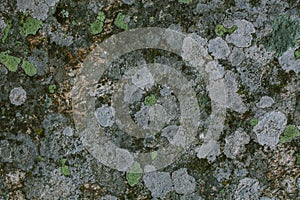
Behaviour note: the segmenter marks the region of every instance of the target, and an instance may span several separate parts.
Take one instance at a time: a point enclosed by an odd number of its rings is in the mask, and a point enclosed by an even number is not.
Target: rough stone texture
[[[239,184],[235,192],[235,199],[238,200],[243,200],[247,199],[258,200],[259,198],[260,193],[260,189],[259,182],[255,179],[249,178],[245,178],[241,180],[240,180]]]
[[[208,48],[209,52],[211,52],[215,59],[223,59],[227,57],[230,53],[230,49],[227,44],[222,38],[218,37],[217,38],[210,40],[208,44]]]
[[[100,108],[97,108],[95,112],[95,116],[96,116],[100,125],[104,127],[109,127],[113,125],[115,121],[115,112],[114,108],[106,105],[104,105]]]
[[[9,96],[10,102],[14,105],[18,106],[23,104],[25,102],[26,98],[26,94],[27,94],[25,90],[21,87],[17,87],[17,88],[12,89]]]
[[[242,130],[238,129],[240,130],[234,131],[236,132],[232,135],[226,137],[225,140],[226,142],[224,150],[224,154],[229,158],[230,158],[234,159],[245,151],[245,145],[249,143],[250,141],[250,137],[247,133]]]
[[[273,98],[272,98],[268,96],[263,96],[260,100],[256,105],[257,107],[262,108],[266,108],[271,107],[274,103],[274,102]]]
[[[142,90],[136,86],[134,85],[126,84],[124,88],[124,101],[128,103],[134,103],[141,100],[143,96],[143,90]]]
[[[173,172],[172,174],[172,178],[174,183],[174,188],[177,193],[182,194],[189,194],[193,192],[194,192],[196,186],[196,182],[195,178],[189,175],[186,168],[182,168],[178,170]]]
[[[287,120],[286,116],[282,113],[278,111],[272,111],[267,113],[259,120],[259,121],[257,125],[253,128],[253,130],[256,134],[258,141],[259,145],[268,145],[266,146],[274,147],[278,144],[280,135],[284,130],[286,126],[287,122]]]
[[[233,43],[235,46],[240,47],[249,47],[251,44],[252,39],[252,35],[251,34],[255,33],[255,30],[253,24],[245,20],[235,20],[233,24],[237,26],[237,30],[236,30],[231,34],[226,36],[226,41],[229,43]]]
[[[289,48],[286,52],[285,51],[281,57],[279,57],[279,63],[282,67],[282,68],[288,72],[289,71],[294,71],[295,73],[299,73],[300,71],[300,63],[299,59],[295,59],[294,54],[295,48]]]
[[[173,189],[173,187],[172,180],[169,173],[163,172],[152,172],[144,174],[143,179],[144,182],[147,188],[151,191],[151,195],[156,198],[163,198],[165,197],[167,193],[171,192]]]

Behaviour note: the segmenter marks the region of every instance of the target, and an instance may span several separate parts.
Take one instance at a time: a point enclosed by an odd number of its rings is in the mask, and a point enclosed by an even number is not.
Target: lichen
[[[103,12],[99,12],[97,17],[95,21],[92,23],[90,27],[92,35],[96,35],[102,32],[103,30],[104,23],[105,19],[105,14]]]
[[[129,24],[125,23],[124,19],[125,21],[125,15],[121,13],[118,13],[118,14],[114,22],[114,23],[117,27],[121,29],[128,30],[128,25]]]
[[[131,169],[126,174],[126,178],[128,182],[129,185],[133,187],[134,186],[137,184],[142,176],[142,170],[139,163],[137,162],[135,162]]]
[[[5,29],[4,30],[4,34],[1,41],[3,42],[1,43],[5,43],[5,42],[8,36],[12,26],[12,22],[13,21],[9,20],[6,25]]]
[[[266,45],[269,50],[276,51],[276,56],[280,56],[290,47],[294,48],[297,44],[297,40],[300,36],[300,19],[294,19],[288,16],[281,15],[276,18],[275,19],[272,24],[272,28],[273,30],[271,36],[269,37]]]
[[[37,74],[37,70],[35,66],[31,62],[24,60],[21,66],[21,67],[25,72],[28,76],[33,76]]]
[[[5,52],[1,52],[0,55],[0,63],[4,64],[7,68],[8,70],[12,72],[16,72],[19,64],[21,61],[21,59],[13,56],[9,55],[7,51]]]
[[[41,22],[43,21],[30,17],[28,17],[23,23],[22,21],[21,34],[25,36],[32,34],[33,35],[35,35],[37,33],[38,29],[40,29],[41,28],[43,23]]]
[[[232,34],[236,29],[237,31],[237,26],[235,25],[229,28],[227,28],[223,25],[219,24],[217,26],[216,24],[215,31],[216,35],[220,37],[221,37],[227,34]]]
[[[299,59],[300,57],[300,48],[294,51],[294,55],[295,59]]]

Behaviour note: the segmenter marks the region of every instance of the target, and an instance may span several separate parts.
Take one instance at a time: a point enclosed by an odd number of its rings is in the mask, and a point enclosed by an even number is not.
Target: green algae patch
[[[33,76],[37,74],[37,70],[35,66],[31,62],[24,60],[22,63],[21,67],[25,72],[28,76]]]
[[[92,35],[96,35],[102,32],[103,30],[104,23],[105,19],[105,14],[103,12],[99,12],[97,17],[95,21],[96,22],[94,22],[90,25],[91,33]]]
[[[126,178],[128,182],[129,185],[133,187],[134,186],[138,183],[141,178],[143,173],[139,163],[137,162],[135,162],[132,167],[129,171],[129,172],[126,173]]]
[[[300,132],[295,125],[288,125],[285,129],[284,133],[282,133],[284,134],[280,136],[280,142],[283,143],[289,142],[293,140],[295,138],[300,136]]]
[[[117,27],[121,29],[128,30],[128,25],[129,24],[125,23],[125,18],[126,16],[124,14],[120,13],[118,13],[117,17],[115,19],[114,23]]]
[[[35,35],[37,33],[38,29],[40,29],[41,28],[43,24],[42,21],[31,17],[28,17],[23,23],[22,21],[21,34],[25,36],[30,35]]]
[[[10,55],[9,56],[8,52],[1,52],[0,55],[0,63],[2,63],[8,70],[12,72],[16,72],[18,68],[18,66],[21,61],[21,59]]]
[[[277,56],[281,56],[288,48],[292,47],[292,48],[296,47],[297,43],[297,38],[299,38],[300,36],[300,19],[298,18],[292,18],[288,16],[281,15],[276,18],[275,19],[272,24],[272,28],[273,30],[271,35],[268,39],[266,46],[268,50],[275,51]]]

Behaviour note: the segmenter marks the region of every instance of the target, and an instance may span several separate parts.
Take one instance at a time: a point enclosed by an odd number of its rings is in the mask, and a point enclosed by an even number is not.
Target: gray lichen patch
[[[24,104],[25,101],[27,97],[26,94],[27,94],[25,90],[21,87],[17,87],[17,88],[12,89],[9,96],[10,102],[14,105],[18,106]]]

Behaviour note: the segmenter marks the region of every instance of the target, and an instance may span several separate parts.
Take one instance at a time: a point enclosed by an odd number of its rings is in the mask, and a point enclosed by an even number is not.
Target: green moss
[[[296,51],[295,49],[294,55],[295,59],[299,59],[300,57],[300,49],[299,47]]]
[[[258,123],[258,119],[254,118],[250,120],[250,125],[252,126],[256,126]]]
[[[224,25],[222,25],[218,24],[217,26],[216,24],[215,30],[215,34],[220,37],[221,37],[227,34],[232,34],[236,29],[237,31],[237,26],[235,25],[229,28],[224,27]]]
[[[37,74],[37,70],[35,66],[31,62],[24,60],[21,66],[21,67],[25,72],[28,76],[33,76]]]
[[[126,174],[126,178],[128,182],[129,185],[133,187],[134,186],[137,184],[142,176],[143,173],[139,163],[137,162],[135,162],[131,169]]]
[[[3,42],[1,43],[5,43],[5,42],[8,36],[12,26],[12,22],[13,21],[9,20],[6,25],[5,30],[4,28],[4,33],[1,41]]]
[[[128,25],[129,24],[125,23],[124,19],[125,21],[125,15],[121,13],[118,13],[117,17],[115,19],[114,23],[117,27],[121,29],[128,30]]]
[[[99,12],[96,20],[94,20],[96,21],[92,23],[90,27],[91,31],[92,34],[95,35],[96,35],[102,32],[103,30],[104,23],[105,19],[105,14],[103,12]]]
[[[280,142],[283,143],[289,142],[293,140],[295,138],[300,136],[300,132],[295,125],[288,125],[285,129],[284,133],[282,133],[284,134],[280,136]]]
[[[61,162],[61,173],[65,176],[70,176],[70,172],[69,167],[65,164],[67,160],[65,159],[63,159],[59,162]]]
[[[145,105],[151,106],[155,104],[156,104],[157,101],[155,96],[156,95],[152,94],[148,96],[147,96],[144,101]]]
[[[36,19],[31,17],[28,17],[22,24],[21,30],[21,34],[25,36],[30,35],[30,34],[35,35],[39,28],[40,29],[42,26],[42,21]]]
[[[57,88],[58,87],[54,84],[50,85],[48,87],[50,93],[54,93]]]
[[[192,2],[192,0],[178,0],[179,4],[180,3],[188,4]]]
[[[288,16],[280,15],[273,21],[272,26],[273,31],[266,44],[267,48],[272,51],[276,51],[276,56],[280,56],[290,47],[294,48],[297,44],[297,40],[300,36],[300,20],[299,18],[295,19],[293,19]]]
[[[1,52],[0,55],[0,63],[4,64],[7,68],[8,70],[12,72],[16,72],[19,64],[21,61],[21,59],[13,56],[8,55],[8,52]]]

